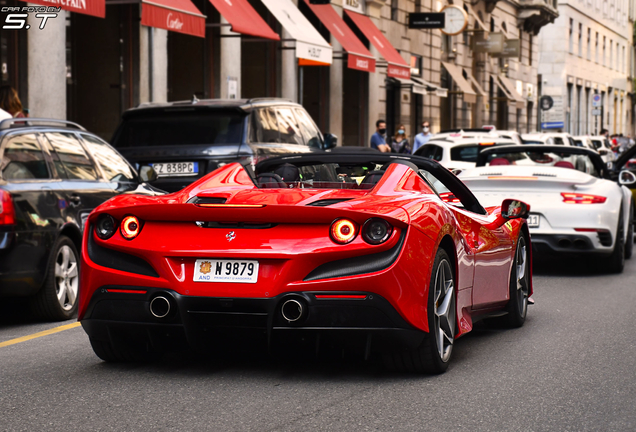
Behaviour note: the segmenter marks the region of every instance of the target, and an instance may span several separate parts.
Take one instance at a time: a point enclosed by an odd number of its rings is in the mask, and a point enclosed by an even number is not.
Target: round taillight
[[[121,225],[121,235],[126,239],[131,240],[138,236],[141,229],[141,225],[137,217],[133,216],[127,216],[122,219]]]
[[[331,224],[330,234],[333,241],[339,244],[345,244],[349,243],[354,240],[357,234],[358,228],[357,224],[347,219],[338,219]]]
[[[369,218],[364,224],[362,230],[362,237],[367,243],[375,245],[380,244],[386,242],[390,238],[393,228],[388,222],[382,219],[378,218]]]
[[[116,223],[113,217],[107,214],[103,214],[98,217],[95,227],[95,231],[98,237],[103,240],[106,240],[113,236],[116,231]]]

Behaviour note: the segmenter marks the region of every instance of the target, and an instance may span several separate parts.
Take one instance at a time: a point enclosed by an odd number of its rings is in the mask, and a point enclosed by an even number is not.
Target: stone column
[[[29,108],[31,117],[65,119],[67,115],[66,84],[66,16],[68,12],[61,10],[58,17],[47,19],[44,29],[39,30],[41,19],[35,18],[35,14],[28,14],[27,23],[31,30],[11,30],[15,31],[25,31],[28,35],[28,51],[27,55],[28,67],[27,77],[28,81],[28,101],[22,101],[24,108]]]
[[[297,102],[299,101],[298,92],[298,62],[295,51],[294,49],[284,49],[281,53],[281,97],[287,99]],[[291,35],[283,28],[282,35],[282,39],[291,39]],[[288,47],[296,44],[295,42],[282,42],[281,47]],[[298,0],[290,0],[296,5],[298,5]]]
[[[368,136],[370,137],[375,131],[375,122],[379,119],[385,119],[386,115],[386,92],[384,82],[386,75],[387,68],[378,68],[376,65],[376,73],[369,73],[368,96]],[[367,13],[375,25],[380,29],[381,15],[381,10],[384,0],[368,0],[366,3]],[[371,43],[369,49],[373,57],[379,60],[384,59]],[[367,141],[366,146],[370,145]]]
[[[167,30],[159,29],[140,25],[139,59],[139,91],[140,103],[147,102],[167,102],[168,70],[168,51],[167,46],[168,34]]]
[[[231,31],[229,26],[221,26],[221,36],[233,36],[231,37],[221,37],[220,42],[220,98],[226,99],[230,97],[228,90],[229,83],[235,81],[237,86],[236,91],[236,98],[241,98],[241,39],[239,34]],[[221,17],[221,23],[228,24],[228,22],[225,18]]]

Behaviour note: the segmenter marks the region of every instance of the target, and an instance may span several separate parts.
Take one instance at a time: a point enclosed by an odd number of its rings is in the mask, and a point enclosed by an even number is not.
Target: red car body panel
[[[472,330],[472,316],[504,306],[509,298],[509,278],[517,238],[526,225],[523,219],[502,221],[499,207],[490,209],[487,215],[481,215],[444,203],[418,174],[406,165],[391,164],[377,184],[370,190],[278,189],[259,189],[241,165],[235,163],[223,167],[178,193],[155,197],[120,195],[101,205],[90,215],[84,234],[78,320],[84,320],[95,293],[106,286],[163,289],[188,297],[266,299],[290,292],[357,292],[374,293],[385,299],[413,329],[427,332],[427,300],[433,260],[441,243],[451,241],[456,273],[458,336]],[[258,284],[193,282],[195,260],[200,258],[251,259],[259,261]],[[403,245],[395,262],[380,271],[327,279],[305,280],[312,271],[326,263],[388,251],[397,246],[405,232]],[[337,218],[347,218],[361,226],[369,217],[382,217],[394,227],[390,240],[380,245],[367,244],[359,234],[350,244],[335,244],[329,237],[330,224]],[[143,259],[157,272],[158,278],[98,265],[91,259],[88,249],[89,242],[115,252],[120,252]],[[128,241],[117,231],[110,239],[102,240],[92,230],[98,217],[105,212],[120,222],[125,215],[135,215],[143,224],[138,237]],[[211,229],[198,227],[194,221],[234,221],[277,224],[269,229],[231,228],[236,237],[229,241],[226,236],[231,229]],[[188,202],[192,197],[225,199],[224,204],[213,208],[204,208]],[[347,201],[324,207],[307,206],[311,201],[349,197]]]

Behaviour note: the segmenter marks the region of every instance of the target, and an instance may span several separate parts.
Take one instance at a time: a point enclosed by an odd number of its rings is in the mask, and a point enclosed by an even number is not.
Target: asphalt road
[[[78,327],[3,347],[1,343],[69,323],[40,323],[30,320],[21,304],[4,302],[0,310],[0,430],[5,431],[162,431],[182,430],[239,431],[362,430],[501,431],[636,431],[636,346],[632,329],[636,315],[636,256],[621,275],[596,274],[583,264],[554,262],[535,267],[535,301],[524,327],[516,330],[493,329],[483,326],[457,341],[451,366],[442,376],[418,376],[387,373],[373,363],[327,361],[317,362],[276,362],[253,355],[250,359],[217,360],[177,354],[151,365],[104,364],[92,352],[86,334]]]

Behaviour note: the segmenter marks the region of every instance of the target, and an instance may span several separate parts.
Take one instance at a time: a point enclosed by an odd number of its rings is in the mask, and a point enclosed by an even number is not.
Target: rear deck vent
[[[341,198],[339,199],[324,199],[315,201],[308,204],[306,205],[309,206],[316,206],[323,207],[328,206],[349,200],[353,198]]]
[[[223,204],[226,202],[226,198],[220,197],[200,197],[196,196],[191,198],[187,201],[187,203],[194,204]]]
[[[556,174],[548,173],[534,173],[531,175],[535,176],[540,177],[556,177]]]
[[[487,173],[480,173],[480,176],[500,176],[503,174],[500,172],[489,173],[485,172]]]

